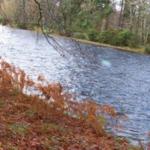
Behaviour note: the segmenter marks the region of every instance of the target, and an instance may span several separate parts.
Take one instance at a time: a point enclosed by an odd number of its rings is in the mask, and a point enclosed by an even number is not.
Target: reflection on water
[[[101,62],[102,66],[110,68],[111,66],[112,65],[110,61],[106,60],[101,60]]]
[[[17,66],[23,69],[34,79],[36,78],[38,74],[44,74],[48,80],[52,82],[57,81],[61,82],[66,88],[72,92],[75,92],[80,98],[91,97],[99,102],[113,104],[119,112],[127,114],[129,119],[126,121],[120,121],[120,124],[124,124],[124,128],[118,129],[113,131],[119,135],[137,139],[145,140],[146,141],[148,137],[146,133],[150,130],[150,108],[149,110],[150,102],[150,57],[142,55],[135,54],[118,51],[110,48],[101,48],[88,45],[78,45],[70,40],[65,40],[61,38],[56,38],[59,42],[60,45],[64,47],[63,51],[64,57],[61,57],[58,51],[54,50],[54,48],[47,43],[43,36],[38,36],[38,39],[36,33],[28,31],[18,30],[13,29],[5,27],[0,27],[0,56],[6,58]]]

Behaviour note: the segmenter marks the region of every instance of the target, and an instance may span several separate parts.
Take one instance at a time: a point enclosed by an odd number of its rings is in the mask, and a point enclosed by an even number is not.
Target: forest
[[[3,24],[9,24],[21,28],[35,29],[37,27],[42,26],[44,32],[49,33],[57,33],[57,34],[76,38],[80,39],[84,39],[101,43],[105,43],[113,45],[122,46],[135,47],[145,47],[145,51],[148,52],[150,51],[150,14],[150,0],[75,0],[77,1],[71,0],[15,0],[8,1],[6,0],[0,0],[0,22]]]

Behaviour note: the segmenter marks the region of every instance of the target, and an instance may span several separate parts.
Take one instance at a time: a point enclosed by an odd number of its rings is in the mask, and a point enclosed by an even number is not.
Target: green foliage
[[[136,48],[140,46],[140,42],[139,38],[136,34],[132,34],[132,36],[131,36],[129,41],[128,39],[128,46],[131,47]]]
[[[17,23],[16,26],[21,29],[27,29],[28,28],[26,23]]]
[[[147,39],[147,44],[150,43],[150,34],[149,32]]]
[[[135,35],[131,32],[128,30],[124,29],[122,30],[111,30],[105,31],[100,33],[99,38],[99,42],[110,44],[119,46],[123,46],[136,47],[137,45],[136,46],[137,42],[137,39]]]
[[[0,99],[0,108],[3,108],[5,105],[5,101],[2,99]]]
[[[101,16],[105,17],[110,15],[111,14],[113,10],[111,5],[109,4],[111,4],[110,0],[95,0],[96,5],[98,6],[101,11]]]
[[[150,44],[149,44],[145,46],[145,52],[149,54],[150,54]]]
[[[116,42],[113,44],[121,46],[125,46],[136,47],[137,41],[136,37],[133,33],[126,29],[122,30],[120,30],[117,34],[114,40]]]
[[[83,39],[89,40],[88,39],[88,35],[85,33],[79,32],[75,32],[73,35],[74,38]]]
[[[23,123],[15,123],[11,125],[10,126],[10,130],[11,130],[13,134],[15,134],[23,136],[28,132],[28,125]]]
[[[114,32],[116,31],[111,30],[109,31],[104,31],[100,33],[99,38],[99,42],[103,43],[112,44],[113,42],[113,38],[116,33]]]
[[[0,24],[5,25],[6,25],[6,21],[7,22],[5,18],[2,16],[0,16]]]
[[[89,31],[88,32],[88,39],[91,41],[96,41],[96,43],[99,39],[99,32],[95,30],[91,30]]]
[[[0,17],[0,23],[2,23],[4,18],[1,16]]]
[[[118,32],[115,38],[115,44],[118,45],[123,45],[128,46],[128,40],[129,42],[131,35],[132,37],[132,33],[130,31],[126,30],[121,30],[123,31]]]
[[[99,32],[96,30],[92,28],[88,30],[85,30],[84,34],[83,32],[77,32],[73,34],[73,37],[81,39],[84,39],[96,42],[104,43],[118,46],[123,46],[136,47],[139,45],[136,43],[139,43],[137,38],[133,33],[128,30],[125,29],[121,30],[109,30],[101,32]]]
[[[35,116],[36,112],[35,110],[30,109],[26,111],[26,116],[27,116],[31,118]]]
[[[41,127],[42,132],[47,133],[51,132],[49,131],[55,131],[53,130],[58,131],[65,132],[65,129],[60,126],[60,125],[52,123],[43,123],[42,128]]]

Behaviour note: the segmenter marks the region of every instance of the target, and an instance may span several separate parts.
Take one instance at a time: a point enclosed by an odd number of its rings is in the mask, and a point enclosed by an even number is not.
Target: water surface
[[[121,129],[117,129],[117,134],[123,136],[133,139],[138,139],[146,141],[148,140],[147,134],[150,130],[150,60],[150,56],[143,55],[132,53],[120,51],[110,48],[105,48],[89,45],[82,44],[78,44],[69,40],[57,37],[56,40],[61,45],[61,49],[54,50],[54,47],[50,46],[42,35],[29,31],[14,29],[7,27],[0,26],[0,56],[8,60],[13,63],[17,66],[23,69],[34,79],[36,79],[37,75],[41,74],[45,75],[47,79],[51,82],[60,82],[69,90],[84,98],[87,97],[91,97],[99,102],[111,104],[120,112],[127,114],[129,119],[123,123],[125,128]],[[55,41],[51,40],[52,44]]]

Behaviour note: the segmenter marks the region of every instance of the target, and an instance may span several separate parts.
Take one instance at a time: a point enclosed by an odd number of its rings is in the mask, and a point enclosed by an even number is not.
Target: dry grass
[[[75,101],[70,94],[64,93],[61,84],[48,84],[43,77],[39,76],[38,83],[33,82],[27,77],[23,71],[1,60],[0,63],[0,150],[136,150],[138,149],[132,146],[124,139],[119,138],[115,139],[114,137],[104,131],[104,121],[102,114],[106,114],[115,117],[117,112],[111,107],[106,105],[104,106],[95,103],[91,101],[79,102]],[[40,91],[38,96],[32,95],[27,95],[23,93],[30,88]]]

